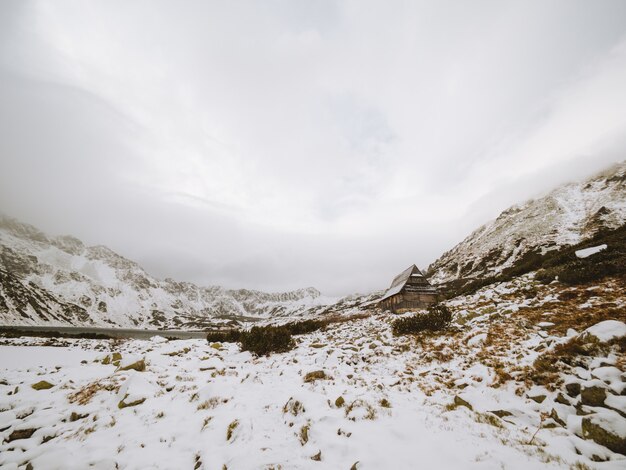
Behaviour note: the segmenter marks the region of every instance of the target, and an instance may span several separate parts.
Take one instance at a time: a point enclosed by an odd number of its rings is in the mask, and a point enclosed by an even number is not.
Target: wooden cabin
[[[395,277],[391,285],[379,302],[379,306],[384,309],[390,310],[395,313],[399,313],[411,310],[424,308],[436,303],[439,301],[439,293],[437,289],[431,285],[418,268],[413,265]]]

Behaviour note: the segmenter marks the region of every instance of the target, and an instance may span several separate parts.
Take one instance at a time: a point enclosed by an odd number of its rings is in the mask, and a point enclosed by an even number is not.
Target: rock
[[[140,398],[136,400],[127,402],[125,401],[127,397],[126,397],[118,403],[118,408],[121,409],[128,407],[131,407],[139,405],[145,402],[146,398]]]
[[[614,452],[626,455],[626,426],[623,419],[619,414],[608,410],[605,412],[582,418],[582,435],[584,439],[590,439],[599,444],[606,447]]]
[[[87,417],[89,416],[88,412],[87,414],[81,414],[74,412],[72,412],[70,416],[70,422],[74,422],[80,419],[82,419]]]
[[[550,413],[549,417],[561,426],[564,427],[566,427],[566,423],[560,418],[556,410],[553,408]]]
[[[118,352],[112,352],[114,353],[108,355],[102,360],[102,364],[105,365],[114,364],[112,365],[118,366],[122,358],[122,355]]]
[[[500,418],[506,417],[509,416],[513,416],[513,413],[510,412],[506,410],[494,410],[488,412],[491,413],[495,415]]]
[[[335,400],[335,406],[338,407],[342,407],[345,403],[345,399],[341,396]]]
[[[468,408],[469,410],[473,411],[473,408],[471,404],[460,397],[459,396],[455,396],[454,399],[454,403],[455,407],[464,406]]]
[[[117,370],[120,371],[135,370],[141,372],[145,371],[146,366],[145,365],[145,361],[143,358],[139,359],[132,358],[128,358],[123,361],[120,361],[119,366]]]
[[[565,405],[571,405],[570,401],[561,393],[558,393],[558,394],[555,400],[553,400],[557,403]]]
[[[546,399],[546,395],[538,395],[534,396],[528,396],[528,398],[540,404]]]
[[[626,336],[626,323],[615,320],[605,320],[594,325],[586,329],[579,335],[579,339],[584,343],[586,342],[597,343],[606,343],[615,339],[619,339]]]
[[[323,370],[319,370],[317,371],[313,371],[306,374],[304,378],[304,382],[306,383],[313,382],[317,380],[328,379],[328,377],[324,371]]]
[[[322,460],[321,455],[321,449],[318,453],[311,457],[311,460],[316,461],[320,461]]]
[[[45,390],[54,387],[54,385],[44,380],[41,381],[31,385],[32,388],[38,391],[41,390]]]
[[[25,429],[15,430],[10,434],[6,441],[7,442],[11,442],[16,440],[27,439],[31,437],[37,430],[38,429],[32,428],[28,428],[30,429]]]
[[[581,391],[581,400],[582,404],[590,406],[603,406],[604,402],[606,398],[606,390],[604,387],[593,385],[594,386],[583,387]]]
[[[569,396],[573,398],[579,395],[581,390],[581,384],[576,382],[566,383],[565,388],[568,396]]]

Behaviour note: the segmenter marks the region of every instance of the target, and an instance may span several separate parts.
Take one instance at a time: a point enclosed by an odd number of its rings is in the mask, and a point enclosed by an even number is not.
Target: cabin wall
[[[397,313],[414,309],[422,309],[437,303],[439,300],[439,294],[427,293],[404,292],[393,296],[379,303],[381,308],[390,310]]]

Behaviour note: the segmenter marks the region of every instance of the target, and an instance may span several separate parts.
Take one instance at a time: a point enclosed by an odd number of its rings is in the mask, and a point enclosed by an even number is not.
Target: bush
[[[325,320],[305,320],[297,322],[289,323],[282,325],[293,335],[297,335],[310,333],[318,330],[326,326],[329,322]]]
[[[291,336],[289,329],[283,326],[268,326],[258,327],[254,326],[248,331],[241,332],[240,337],[241,349],[253,352],[258,355],[267,355],[273,352],[284,352],[289,350],[294,346],[294,342]]]
[[[393,322],[392,327],[392,331],[394,335],[413,334],[425,331],[435,331],[443,329],[449,325],[452,319],[452,313],[445,305],[435,305],[428,308],[428,312],[414,315],[410,317],[401,318]]]
[[[223,331],[211,331],[207,333],[207,340],[209,343],[218,342],[239,342],[241,337],[241,331],[233,329],[229,330]]]

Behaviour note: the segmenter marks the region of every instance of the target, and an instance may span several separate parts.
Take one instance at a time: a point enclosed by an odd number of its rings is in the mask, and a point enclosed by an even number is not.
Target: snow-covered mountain
[[[271,318],[296,315],[314,307],[325,305],[335,300],[323,297],[315,288],[309,288],[283,293],[267,293],[250,290],[230,290],[219,287],[203,287],[190,283],[156,279],[135,263],[102,246],[86,246],[79,240],[70,236],[50,237],[34,227],[0,214],[0,325],[32,325],[43,324],[165,328],[170,327],[199,327],[222,322],[242,322],[259,318]]]
[[[498,218],[480,227],[459,244],[444,254],[427,269],[430,281],[439,284],[461,279],[477,279],[498,274],[518,261],[529,252],[543,253],[567,245],[574,245],[591,237],[603,228],[612,229],[618,228],[626,222],[626,162],[622,162],[585,181],[563,185],[543,197],[513,206],[500,214]]]

